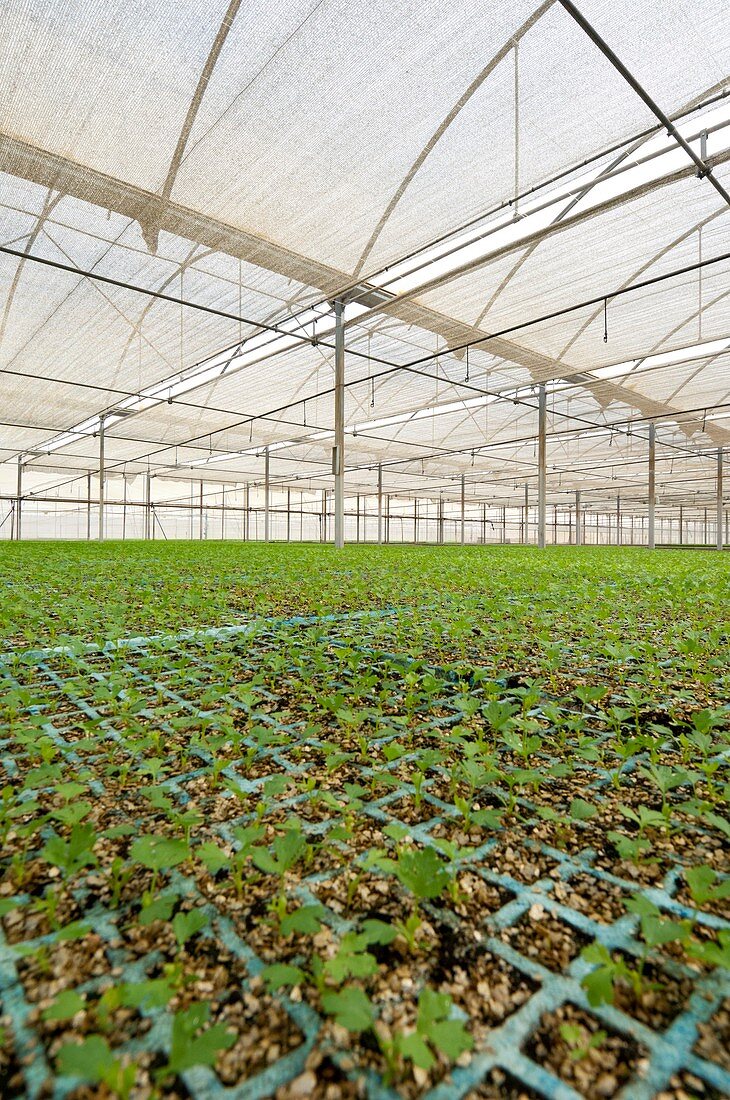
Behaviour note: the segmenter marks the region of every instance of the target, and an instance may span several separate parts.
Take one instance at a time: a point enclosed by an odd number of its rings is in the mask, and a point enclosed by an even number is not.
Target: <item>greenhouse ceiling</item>
[[[681,501],[697,482],[709,492],[717,454],[730,440],[730,7],[724,0],[616,0],[535,1],[344,5],[331,0],[229,3],[6,0],[0,55],[0,305],[0,486],[66,487],[99,470],[101,434],[106,472],[238,485],[261,483],[266,462],[277,485],[327,489],[333,485],[338,339],[343,341],[339,442],[345,493],[372,492],[377,470],[392,494],[459,494],[462,475],[474,493],[507,501],[540,482],[540,405],[545,448],[543,498],[580,488],[601,496],[644,490],[649,432],[656,432],[658,490]]]

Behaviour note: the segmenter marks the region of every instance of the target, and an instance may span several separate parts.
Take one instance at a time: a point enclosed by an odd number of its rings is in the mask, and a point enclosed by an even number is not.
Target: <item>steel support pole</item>
[[[91,540],[91,473],[87,473],[87,540]]]
[[[98,537],[99,541],[103,541],[105,536],[104,526],[105,496],[104,490],[105,474],[105,457],[104,448],[105,440],[104,436],[105,430],[105,421],[104,416],[100,416],[99,439],[99,493],[98,516]]]
[[[264,541],[269,543],[270,535],[270,462],[269,449],[267,445],[264,454],[265,461],[264,472]]]
[[[539,384],[538,421],[538,548],[544,548],[546,543],[546,435],[547,405],[545,384]]]
[[[334,500],[335,521],[334,526],[334,543],[336,548],[340,549],[344,547],[344,401],[345,357],[343,303],[338,299],[334,304],[336,329],[335,334],[335,392],[334,396],[335,444],[333,452]]]
[[[465,475],[461,474],[461,483],[460,487],[461,493],[460,499],[461,509],[460,534],[460,541],[462,545],[465,543]]]
[[[149,540],[151,536],[151,475],[147,472],[145,480],[145,517],[144,536],[145,540]]]
[[[719,551],[723,551],[723,451],[720,447],[717,452],[717,469],[716,486],[717,498],[716,503],[717,507],[716,520],[716,544]]]
[[[203,520],[203,481],[201,480],[199,484],[199,540],[203,541],[203,529],[204,525]]]
[[[291,490],[287,488],[287,510],[286,533],[286,539],[288,543],[290,541],[291,525]]]
[[[529,511],[529,486],[526,484],[524,488],[524,497],[522,543],[527,544],[529,541],[529,524],[528,519]]]
[[[378,523],[377,534],[378,544],[382,544],[383,540],[383,512],[382,489],[382,465],[378,465],[377,499]]]
[[[244,529],[244,541],[248,541],[250,537],[250,493],[249,484],[246,482],[244,494],[245,498]]]
[[[617,542],[618,547],[622,545],[621,513],[621,507],[620,494],[618,494],[616,504]]]
[[[575,513],[576,535],[575,542],[576,546],[580,546],[582,544],[581,513],[581,494],[580,490],[575,490]]]
[[[221,541],[225,540],[226,507],[225,502],[225,493],[226,491],[224,487],[222,490],[221,515]]]
[[[414,498],[414,544],[417,544],[418,540],[418,498]]]
[[[17,463],[17,484],[15,536],[17,542],[21,539],[22,500],[22,463],[19,456]]]
[[[649,425],[649,461],[648,484],[648,546],[651,550],[655,548],[655,425],[652,421]]]
[[[683,516],[683,506],[681,503],[679,506],[679,545],[682,546],[683,544],[683,533],[684,529]]]

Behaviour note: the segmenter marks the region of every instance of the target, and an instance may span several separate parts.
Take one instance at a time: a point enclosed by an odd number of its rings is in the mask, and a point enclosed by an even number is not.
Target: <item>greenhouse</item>
[[[40,1100],[411,1100],[713,1100],[730,1097],[730,194],[730,7],[725,0],[541,0],[374,3],[4,0],[0,53],[0,1097]]]

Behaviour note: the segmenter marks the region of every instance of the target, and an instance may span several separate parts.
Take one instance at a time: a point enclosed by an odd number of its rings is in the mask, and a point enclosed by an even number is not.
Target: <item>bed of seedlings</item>
[[[0,1095],[40,1097],[374,1097],[716,1098],[730,1096],[730,665],[726,606],[729,570],[719,556],[503,551],[350,551],[342,558],[327,556],[305,597],[301,569],[314,550],[238,547],[240,602],[227,627],[219,624],[213,548],[186,549],[200,617],[183,625],[173,577],[156,581],[153,611],[125,609],[125,632],[103,620],[109,609],[99,603],[96,624],[80,579],[94,561],[92,548],[74,557],[65,577],[9,571],[6,592],[21,591],[0,662],[0,860]],[[113,568],[89,582],[118,599]],[[160,567],[157,548],[143,549],[138,575]],[[64,602],[42,606],[55,581],[66,588]],[[134,570],[120,583],[134,590]]]

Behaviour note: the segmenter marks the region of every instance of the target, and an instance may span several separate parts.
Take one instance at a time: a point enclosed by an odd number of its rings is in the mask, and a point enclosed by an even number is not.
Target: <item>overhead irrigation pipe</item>
[[[730,195],[713,174],[712,167],[695,152],[670,119],[621,61],[592,25],[579,10],[571,0],[559,0],[562,6],[594,43],[667,130],[668,134],[677,142],[698,168],[699,178],[705,177],[730,207]]]

